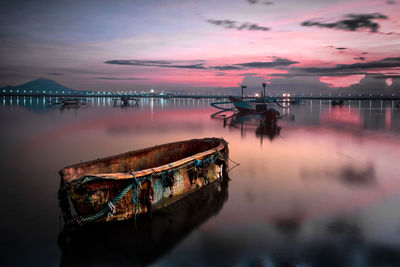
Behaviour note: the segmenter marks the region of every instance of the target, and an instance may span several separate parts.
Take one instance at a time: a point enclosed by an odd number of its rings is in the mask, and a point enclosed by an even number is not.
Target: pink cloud
[[[347,87],[353,84],[359,83],[361,79],[362,79],[366,76],[364,75],[348,75],[350,76],[334,77],[324,76],[320,78],[320,81],[325,83],[329,85],[331,87]]]

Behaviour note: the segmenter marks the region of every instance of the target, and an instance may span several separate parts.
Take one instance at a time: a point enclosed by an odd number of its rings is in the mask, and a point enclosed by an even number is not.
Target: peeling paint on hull
[[[172,143],[122,154],[106,158],[70,166],[59,171],[62,178],[60,191],[69,196],[77,215],[78,222],[120,221],[129,219],[148,213],[150,208],[152,212],[167,206],[208,184],[221,179],[227,166],[228,154],[228,145],[223,139],[213,138],[204,138]],[[65,221],[71,220],[72,215],[69,211],[63,212]],[[110,206],[110,202],[116,204]]]

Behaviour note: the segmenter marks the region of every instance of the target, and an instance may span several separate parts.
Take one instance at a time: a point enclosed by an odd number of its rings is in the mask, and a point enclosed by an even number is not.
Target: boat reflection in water
[[[222,181],[216,181],[203,187],[182,199],[168,206],[160,212],[153,213],[152,218],[143,217],[133,220],[120,222],[96,224],[76,229],[73,231],[65,229],[59,233],[58,240],[59,246],[62,251],[61,266],[90,265],[111,265],[115,266],[122,265],[148,265],[155,262],[170,251],[194,230],[220,211],[228,198],[228,188],[229,178],[225,172]]]
[[[241,136],[245,137],[247,132],[254,132],[256,137],[260,138],[261,145],[265,137],[271,141],[273,141],[276,137],[280,136],[281,127],[277,125],[277,121],[280,115],[277,111],[274,111],[278,114],[269,115],[261,114],[251,114],[235,113],[228,117],[224,114],[216,113],[211,116],[214,119],[218,119],[223,120],[223,128],[227,127],[230,129],[236,129],[240,130]]]
[[[59,109],[60,109],[60,112],[63,112],[65,110],[76,110],[81,108],[88,107],[87,105],[73,104],[69,104],[65,105],[66,104],[62,105],[61,105]]]
[[[132,107],[139,107],[139,99],[129,96],[120,96],[122,97],[113,99],[113,107],[119,107],[123,108]]]

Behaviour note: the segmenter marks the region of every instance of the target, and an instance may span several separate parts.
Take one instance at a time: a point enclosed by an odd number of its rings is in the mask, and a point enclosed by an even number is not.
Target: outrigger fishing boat
[[[256,100],[245,101],[243,95],[243,90],[248,87],[243,85],[241,86],[242,98],[240,99],[236,97],[232,96],[229,96],[229,99],[236,109],[241,113],[259,113],[267,111],[268,109],[267,103],[265,101],[265,91],[266,83],[262,83],[262,84],[264,91],[263,98],[260,100],[256,99]]]
[[[171,204],[198,189],[206,185],[222,178],[227,167],[228,153],[228,146],[225,140],[217,138],[203,138],[166,144],[129,152],[122,154],[68,166],[59,171],[61,178],[61,183],[59,193],[60,203],[65,221],[69,224],[84,224],[88,223],[125,220],[156,211]],[[73,217],[69,204],[69,197],[76,212]]]
[[[129,96],[120,96],[122,97],[113,99],[113,106],[115,107],[119,107],[123,108],[128,107],[138,107],[139,105],[139,99]]]
[[[67,105],[76,105],[80,103],[80,102],[79,98],[64,98],[64,97],[60,99],[62,103],[62,104]]]
[[[53,106],[57,105],[61,105],[64,107],[79,107],[88,103],[86,99],[75,98],[71,98],[61,97],[58,101],[56,100],[47,100],[48,103]]]
[[[280,105],[277,97],[273,97],[265,98],[265,92],[266,82],[262,83],[264,91],[261,97],[258,97],[254,99],[245,99],[243,92],[246,86],[242,85],[241,88],[242,95],[241,98],[233,96],[229,96],[229,101],[219,102],[214,102],[210,105],[221,110],[220,113],[227,111],[237,111],[242,114],[264,114],[274,112],[276,111],[272,109],[272,105],[276,105],[282,108],[286,108],[284,106]],[[228,108],[227,105],[231,105]]]

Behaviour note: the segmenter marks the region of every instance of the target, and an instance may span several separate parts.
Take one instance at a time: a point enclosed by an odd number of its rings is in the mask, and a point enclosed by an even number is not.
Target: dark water
[[[71,265],[98,265],[213,266],[400,266],[400,111],[395,102],[352,101],[341,107],[332,107],[324,101],[315,100],[292,106],[284,110],[277,108],[283,115],[276,128],[263,124],[256,117],[245,117],[225,122],[221,116],[211,116],[215,110],[209,105],[212,100],[174,99],[141,99],[138,107],[123,108],[113,107],[111,99],[93,98],[87,107],[69,108],[49,107],[44,98],[2,98],[0,104],[1,145],[0,158],[2,218],[0,222],[0,265],[33,265],[38,266]],[[218,190],[211,188],[188,200],[186,205],[174,206],[170,215],[147,222],[131,222],[102,227],[96,227],[67,236],[60,235],[60,214],[57,197],[59,182],[58,170],[67,165],[136,149],[174,141],[215,136],[228,140],[231,159],[241,164],[229,172],[231,180]]]

